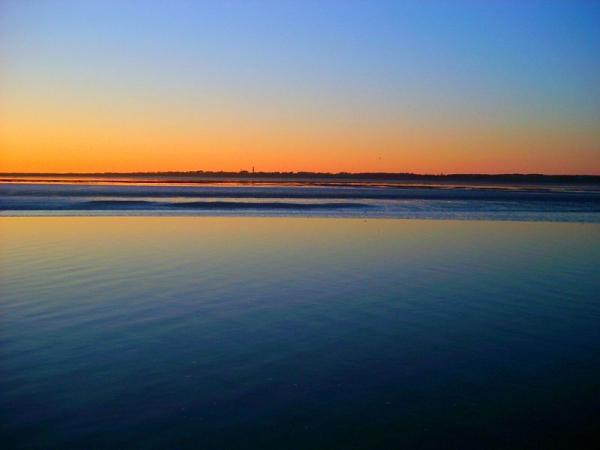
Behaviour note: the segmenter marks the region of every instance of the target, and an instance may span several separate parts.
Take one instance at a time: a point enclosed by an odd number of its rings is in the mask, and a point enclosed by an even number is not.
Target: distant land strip
[[[514,173],[510,174],[426,174],[404,173],[370,172],[353,173],[349,172],[330,173],[326,172],[259,172],[241,171],[237,172],[227,171],[163,171],[159,172],[113,172],[45,173],[1,172],[0,177],[4,182],[11,181],[10,178],[25,178],[42,177],[46,179],[50,177],[67,179],[78,178],[114,179],[118,178],[135,179],[152,179],[164,182],[188,182],[219,179],[229,181],[270,181],[275,182],[323,180],[343,181],[350,182],[354,181],[433,182],[447,183],[452,182],[469,182],[555,183],[596,184],[600,183],[600,175],[555,175]]]

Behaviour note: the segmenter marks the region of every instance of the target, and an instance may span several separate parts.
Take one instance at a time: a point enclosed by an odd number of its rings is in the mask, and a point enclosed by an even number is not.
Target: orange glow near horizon
[[[345,107],[325,102],[317,106],[294,98],[248,102],[217,92],[211,102],[194,101],[179,105],[171,99],[155,99],[156,105],[144,99],[133,101],[119,93],[85,92],[72,92],[63,87],[59,93],[41,92],[37,98],[7,92],[0,107],[0,172],[107,172],[223,170],[228,171],[250,170],[267,171],[473,173],[600,174],[600,159],[597,154],[600,131],[592,126],[552,124],[542,120],[535,122],[498,121],[484,117],[454,118],[431,114],[431,118],[414,115],[400,108],[375,113],[358,105]]]
[[[477,124],[473,129],[438,125],[404,126],[399,124],[335,123],[324,121],[315,123],[287,121],[283,118],[230,118],[213,116],[211,120],[195,123],[173,119],[124,117],[120,114],[89,116],[51,111],[34,113],[29,111],[21,117],[0,110],[0,172],[107,172],[220,170],[229,171],[247,170],[272,171],[463,173],[536,173],[559,174],[600,174],[600,162],[593,151],[597,133],[592,131],[566,133],[564,129],[500,129]]]

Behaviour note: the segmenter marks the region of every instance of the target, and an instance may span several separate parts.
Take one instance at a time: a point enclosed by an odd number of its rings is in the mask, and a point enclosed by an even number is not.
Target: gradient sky
[[[166,1],[88,0],[82,1],[0,0],[0,171],[87,171],[186,170],[274,170],[438,172],[516,172],[600,174],[600,1],[325,1]]]

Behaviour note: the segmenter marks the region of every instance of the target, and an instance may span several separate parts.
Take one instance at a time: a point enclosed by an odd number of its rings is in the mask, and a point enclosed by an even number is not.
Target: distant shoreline
[[[533,174],[441,174],[437,175],[427,174],[372,172],[355,173],[299,172],[230,172],[194,171],[192,172],[112,172],[90,173],[30,173],[8,172],[0,173],[0,182],[6,182],[37,179],[47,182],[73,181],[73,179],[82,179],[82,181],[93,179],[102,180],[129,180],[143,182],[178,183],[231,182],[267,182],[271,183],[302,182],[385,182],[398,183],[405,182],[438,183],[442,184],[453,183],[538,183],[600,184],[600,175],[555,175]]]

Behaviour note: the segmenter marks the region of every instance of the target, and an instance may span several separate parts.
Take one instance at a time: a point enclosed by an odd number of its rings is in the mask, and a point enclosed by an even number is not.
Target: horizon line
[[[159,170],[157,171],[99,171],[89,172],[85,171],[69,172],[56,171],[52,172],[19,172],[15,171],[5,172],[0,172],[0,176],[48,176],[52,175],[71,176],[98,176],[121,175],[219,175],[223,176],[234,175],[248,177],[255,176],[327,176],[340,177],[347,176],[351,177],[364,176],[417,177],[434,177],[438,178],[449,177],[552,177],[600,177],[600,174],[569,174],[525,172],[481,173],[483,172],[427,173],[371,171],[362,171],[358,172],[342,171],[335,172],[325,171],[257,171],[241,170],[237,171],[223,170]]]

